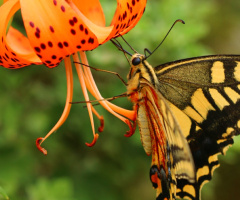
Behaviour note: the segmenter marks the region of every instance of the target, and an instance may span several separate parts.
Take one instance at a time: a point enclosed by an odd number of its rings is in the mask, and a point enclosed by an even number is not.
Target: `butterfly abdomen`
[[[148,120],[148,117],[146,113],[146,108],[142,105],[140,105],[138,111],[138,115],[137,119],[140,132],[141,141],[144,149],[147,155],[151,155],[152,151],[152,145],[150,131]]]

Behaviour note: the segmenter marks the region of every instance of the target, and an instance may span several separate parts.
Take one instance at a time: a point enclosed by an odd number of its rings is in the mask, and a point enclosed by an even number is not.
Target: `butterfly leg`
[[[137,121],[137,113],[139,106],[140,105],[136,104],[133,109],[134,112],[134,116],[133,123],[129,125],[130,124],[128,124],[130,128],[129,132],[128,130],[127,133],[123,136],[129,137],[133,135],[136,129]]]

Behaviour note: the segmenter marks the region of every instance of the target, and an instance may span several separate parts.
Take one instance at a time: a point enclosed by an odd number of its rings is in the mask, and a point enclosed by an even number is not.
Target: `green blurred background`
[[[49,151],[46,157],[35,148],[35,138],[43,136],[52,128],[60,116],[64,107],[66,94],[66,82],[63,65],[53,69],[49,69],[43,66],[31,66],[18,70],[0,69],[0,185],[12,200],[136,200],[155,200],[155,192],[152,188],[149,179],[149,170],[151,158],[146,155],[141,145],[138,130],[130,139],[123,136],[128,129],[126,125],[99,106],[95,108],[105,117],[105,129],[94,147],[90,148],[86,146],[84,142],[92,142],[92,133],[87,111],[83,104],[73,105],[70,115],[64,125],[42,145]],[[136,27],[125,36],[128,42],[142,54],[144,47],[152,50],[157,46],[176,19],[183,19],[187,24],[177,24],[162,46],[158,50],[149,60],[153,66],[166,62],[189,57],[211,54],[240,54],[240,0],[182,0],[148,0],[146,11]],[[240,199],[240,137],[235,139],[235,145],[227,152],[227,156],[219,156],[221,167],[216,170],[212,181],[204,186],[202,194],[202,200],[217,200]],[[109,42],[88,53],[89,62],[91,66],[118,72],[125,78],[129,70],[129,66],[124,56]],[[96,81],[103,96],[110,97],[126,91],[125,87],[118,78],[113,75],[100,72],[93,72]],[[116,6],[115,0],[101,1],[105,10],[107,23],[110,22]],[[76,74],[74,69],[74,101],[79,101],[83,98]],[[115,100],[116,105],[131,109],[131,105],[126,98]],[[19,12],[14,19],[14,26],[21,29],[22,24]],[[99,124],[95,119],[96,129]],[[5,198],[0,196],[0,200]]]

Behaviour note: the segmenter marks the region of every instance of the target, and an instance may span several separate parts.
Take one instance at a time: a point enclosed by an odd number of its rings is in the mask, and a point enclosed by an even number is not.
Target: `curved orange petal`
[[[82,1],[77,0],[73,0],[74,3],[77,7],[83,14],[84,15],[91,21],[95,24],[99,26],[105,26],[105,18],[103,10],[99,1],[100,0],[80,0]]]
[[[58,65],[61,60],[65,57],[74,53],[80,50],[91,50],[95,48],[99,45],[97,37],[92,32],[88,27],[87,23],[81,18],[85,16],[79,16],[71,6],[64,0],[20,0],[21,6],[22,15],[26,31],[31,44],[39,57],[47,67],[54,67]]]
[[[0,8],[0,19],[1,23],[0,30],[0,65],[9,68],[20,68],[28,65],[35,64],[42,64],[41,60],[37,57],[29,42],[27,38],[14,28],[10,27],[8,31],[7,35],[6,35],[8,23],[17,10],[20,9],[20,5],[18,0],[11,0],[3,4]]]
[[[85,16],[83,14],[74,3],[70,2],[69,3],[69,4],[74,10],[78,15],[79,16],[80,16],[84,23],[87,24],[88,28],[97,36],[99,44],[103,44],[101,43],[106,40],[106,39],[109,35],[111,32],[113,28],[113,26],[105,27],[100,26],[94,23]]]
[[[114,27],[111,33],[107,39],[106,41],[118,35],[119,34],[123,35],[124,34],[131,30],[137,23],[140,19],[143,14],[144,13],[147,0],[118,0],[117,3],[117,9],[112,20],[111,25],[114,25]]]

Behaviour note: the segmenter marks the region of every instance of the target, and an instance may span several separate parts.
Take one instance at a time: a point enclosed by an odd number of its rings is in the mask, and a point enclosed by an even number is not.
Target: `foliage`
[[[60,66],[51,70],[41,66],[32,66],[18,70],[11,70],[0,68],[0,131],[1,135],[0,144],[1,159],[0,164],[0,184],[11,199],[24,200],[28,199],[41,200],[45,199],[56,200],[79,200],[102,199],[107,200],[154,199],[155,193],[151,186],[148,175],[151,158],[146,156],[141,145],[138,132],[128,139],[123,136],[127,129],[126,125],[118,120],[98,106],[95,107],[105,117],[105,129],[95,146],[91,148],[86,147],[84,143],[91,141],[92,137],[90,124],[87,111],[82,104],[73,105],[69,118],[64,125],[45,142],[44,146],[49,152],[45,158],[35,147],[35,139],[47,133],[58,119],[62,111],[65,102],[66,88],[64,67]],[[145,47],[153,50],[162,39],[174,21],[179,18],[185,20],[186,24],[177,24],[162,45],[149,61],[154,65],[173,60],[194,56],[199,56],[214,53],[239,53],[239,46],[232,45],[226,49],[238,49],[238,52],[225,51],[216,44],[215,35],[223,35],[219,42],[231,40],[234,23],[229,24],[223,20],[229,13],[229,21],[239,21],[238,9],[229,6],[231,1],[222,0],[221,2],[211,0],[195,1],[187,0],[183,1],[171,0],[165,1],[149,0],[145,14],[136,27],[131,31],[125,37],[130,44],[141,53]],[[240,142],[238,141],[221,161],[221,168],[216,171],[213,181],[204,187],[203,199],[234,199],[240,192],[238,188],[240,173],[237,166],[239,166]],[[129,66],[123,55],[109,42],[95,50],[88,53],[90,65],[95,67],[119,72],[124,78],[128,72]],[[104,97],[111,97],[122,93],[127,89],[115,76],[101,72],[94,72],[95,79]],[[83,100],[80,90],[79,83],[75,82],[74,101]],[[123,107],[131,109],[131,104],[125,99],[119,99],[114,102]],[[109,5],[109,0],[102,1],[107,12]],[[4,197],[5,193],[0,190],[0,198]],[[18,20],[14,19],[15,27],[19,24]],[[240,41],[235,36],[234,41]],[[208,46],[209,42],[213,46]],[[228,193],[228,197],[223,195]]]

